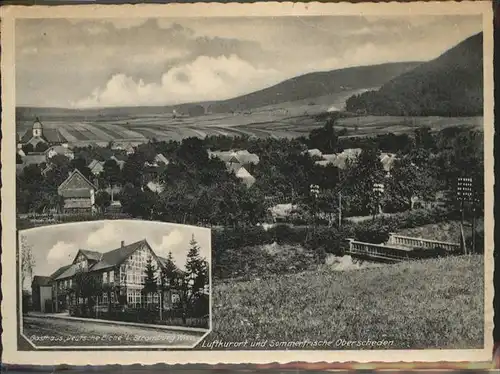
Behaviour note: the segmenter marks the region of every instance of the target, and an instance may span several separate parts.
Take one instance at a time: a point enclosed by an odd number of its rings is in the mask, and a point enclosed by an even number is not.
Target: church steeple
[[[43,127],[38,117],[37,117],[34,123],[32,128],[32,132],[34,137],[42,137],[43,133]]]

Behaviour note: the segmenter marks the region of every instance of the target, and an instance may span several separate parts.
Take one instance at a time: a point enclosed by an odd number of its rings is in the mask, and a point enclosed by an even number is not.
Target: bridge
[[[379,244],[370,243],[348,239],[349,247],[346,251],[346,254],[363,259],[378,262],[392,263],[434,257],[443,254],[445,255],[459,252],[461,249],[460,244],[398,235],[391,233],[387,243]]]

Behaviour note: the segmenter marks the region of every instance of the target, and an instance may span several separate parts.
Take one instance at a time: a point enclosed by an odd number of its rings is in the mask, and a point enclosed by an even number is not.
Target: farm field
[[[388,349],[416,349],[431,348],[452,349],[483,348],[483,309],[484,305],[483,292],[484,257],[477,255],[419,261],[350,271],[333,271],[325,269],[292,275],[283,275],[243,282],[227,282],[215,284],[213,295],[213,332],[207,337],[211,340],[235,341],[248,340],[286,341],[317,340],[386,340],[394,342]],[[333,349],[343,349],[336,345]]]
[[[325,122],[317,120],[314,115],[303,115],[295,117],[288,117],[278,114],[271,114],[262,112],[249,115],[209,115],[190,118],[174,119],[170,117],[136,119],[129,121],[116,121],[111,119],[107,122],[51,121],[43,121],[45,128],[57,128],[69,142],[76,145],[81,144],[96,143],[104,145],[111,141],[126,141],[134,143],[142,143],[154,138],[158,140],[180,140],[187,137],[203,137],[213,135],[239,136],[244,135],[262,138],[274,137],[276,138],[306,136],[311,130],[322,126]],[[482,117],[458,118],[423,117],[408,118],[398,117],[369,117],[344,118],[339,120],[339,128],[346,128],[349,132],[347,136],[371,136],[390,132],[397,133],[409,133],[422,126],[430,126],[434,131],[453,126],[466,126],[482,129]],[[32,126],[32,121],[18,124],[19,137]]]
[[[344,111],[346,101],[351,95],[366,91],[357,89],[344,91],[314,98],[266,106],[255,109],[231,113],[213,114],[191,117],[173,117],[172,112],[165,108],[163,112],[161,107],[151,108],[148,114],[148,108],[126,108],[113,114],[104,115],[94,111],[75,111],[73,117],[67,113],[59,113],[57,109],[44,109],[45,118],[41,118],[45,127],[59,129],[69,142],[78,145],[96,143],[104,145],[110,141],[127,141],[133,143],[142,143],[154,138],[158,140],[180,140],[187,137],[204,137],[214,135],[239,136],[244,135],[262,138],[290,138],[307,135],[313,129],[323,126],[325,122],[324,116],[330,111]],[[442,117],[401,117],[379,116],[356,116],[345,112],[345,117],[338,120],[339,129],[345,128],[348,132],[347,136],[367,136],[391,132],[396,133],[413,132],[417,127],[428,126],[437,131],[450,126],[468,126],[482,128],[483,117],[446,118]],[[30,115],[18,119],[17,130],[20,136],[32,126],[33,120],[30,116],[37,111],[30,107]]]

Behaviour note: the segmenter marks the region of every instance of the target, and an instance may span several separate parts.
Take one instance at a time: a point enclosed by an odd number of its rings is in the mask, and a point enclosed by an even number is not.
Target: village
[[[266,229],[285,223],[288,227],[331,228],[339,229],[345,224],[350,225],[366,218],[387,217],[400,212],[432,212],[445,206],[463,215],[459,236],[442,239],[419,237],[405,239],[385,236],[383,242],[372,236],[345,237],[342,246],[328,250],[374,261],[392,262],[441,254],[474,251],[476,228],[472,226],[472,243],[466,244],[467,229],[463,228],[465,212],[475,225],[478,216],[480,180],[460,174],[457,167],[444,177],[435,174],[430,163],[422,157],[431,157],[436,161],[435,169],[444,161],[432,154],[431,149],[436,149],[436,138],[463,137],[469,130],[443,131],[436,136],[423,129],[418,130],[413,138],[403,135],[379,136],[375,139],[387,149],[366,148],[367,138],[361,138],[359,147],[343,148],[341,138],[335,132],[334,121],[330,121],[321,129],[313,130],[307,140],[245,139],[229,140],[225,137],[187,138],[180,143],[151,141],[139,144],[116,141],[105,145],[71,146],[57,129],[46,129],[37,118],[32,127],[19,139],[17,159],[18,193],[17,202],[18,216],[31,224],[42,224],[108,218],[138,218],[199,225],[216,229],[257,226]],[[465,188],[460,196],[459,183]],[[349,137],[347,143],[354,143]]]

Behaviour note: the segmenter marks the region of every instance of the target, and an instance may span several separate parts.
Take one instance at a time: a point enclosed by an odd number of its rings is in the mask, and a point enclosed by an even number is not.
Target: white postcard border
[[[493,248],[494,244],[493,189],[494,172],[493,147],[493,16],[492,3],[488,1],[463,2],[443,1],[439,2],[386,3],[258,3],[246,4],[230,3],[226,4],[214,3],[147,5],[83,5],[50,7],[42,6],[12,6],[2,7],[2,109],[3,136],[2,143],[2,225],[3,229],[2,244],[2,273],[3,359],[3,363],[47,365],[61,364],[82,365],[130,364],[245,363],[330,362],[384,362],[491,361],[493,345]],[[16,293],[16,285],[15,174],[15,92],[14,19],[19,18],[93,18],[201,17],[332,15],[416,15],[442,14],[483,14],[484,74],[485,200],[485,308],[484,349],[470,350],[398,350],[376,351],[165,351],[137,351],[133,353],[124,351],[108,351],[104,354],[97,354],[84,351],[63,353],[42,351],[27,352],[17,350]]]

